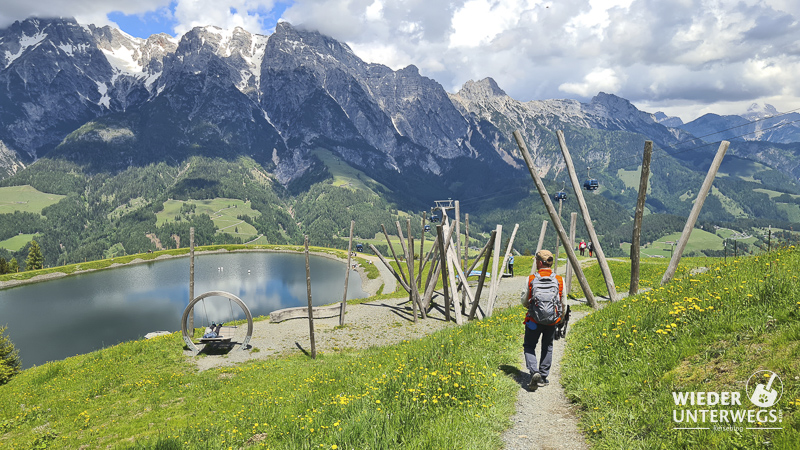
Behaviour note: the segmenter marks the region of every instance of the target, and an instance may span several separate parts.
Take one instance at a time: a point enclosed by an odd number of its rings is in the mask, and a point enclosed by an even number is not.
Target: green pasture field
[[[156,214],[158,227],[167,222],[174,221],[175,217],[179,215],[182,206],[187,203],[196,205],[195,214],[208,214],[218,229],[218,233],[226,233],[246,239],[258,235],[257,229],[236,217],[240,215],[246,215],[253,218],[260,216],[260,212],[252,209],[249,203],[236,199],[217,198],[209,200],[191,200],[187,201],[175,200],[167,200],[162,210]]]
[[[41,213],[42,209],[56,203],[66,196],[62,195],[43,193],[28,185],[18,186],[0,187],[0,214],[12,213],[16,211],[36,213]]]
[[[384,186],[362,172],[352,167],[328,150],[321,148],[317,148],[311,152],[325,164],[334,179],[333,184],[335,186],[348,187],[352,189],[359,189],[375,193],[375,192],[370,186]]]
[[[21,249],[28,243],[32,240],[35,234],[21,234],[2,241],[0,241],[0,248],[4,248],[9,250],[13,252],[17,251]]]
[[[118,206],[115,210],[108,214],[108,219],[118,218],[126,214],[147,204],[147,201],[141,197],[131,199],[128,203]]]
[[[800,263],[800,250],[791,247],[765,254],[723,261],[708,259],[706,272],[683,276],[664,286],[655,286],[650,291],[609,304],[576,323],[567,340],[568,347],[562,365],[562,381],[568,397],[579,406],[580,425],[593,448],[611,449],[722,448],[755,448],[794,449],[800,441],[800,329],[800,281],[795,269]],[[694,405],[677,402],[675,394],[693,392],[740,393],[741,404]],[[769,409],[759,408],[750,399],[756,384],[766,384],[769,373],[760,371],[771,371],[778,375],[780,397]],[[704,420],[698,410],[732,410],[725,418],[708,411]],[[749,385],[748,380],[755,375],[760,376]],[[746,419],[730,419],[734,413]]]
[[[641,163],[636,169],[632,170],[618,169],[617,173],[617,177],[625,184],[626,188],[633,189],[638,192],[641,174]],[[648,179],[647,194],[651,194],[651,185],[649,181],[652,179],[652,172],[651,172]]]
[[[694,229],[687,244],[684,254],[694,251],[699,252],[704,249],[719,250],[723,250],[723,238],[715,234],[699,229]],[[641,249],[640,254],[643,259],[654,256],[658,257],[669,258],[671,254],[670,248],[673,246],[666,242],[672,242],[676,243],[680,239],[681,233],[677,232],[663,236],[657,241],[644,246]],[[624,243],[620,246],[626,253],[630,253],[630,243]]]

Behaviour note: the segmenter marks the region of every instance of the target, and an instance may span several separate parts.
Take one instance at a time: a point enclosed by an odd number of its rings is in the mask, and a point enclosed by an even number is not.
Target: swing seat
[[[226,342],[230,342],[234,333],[237,326],[220,326],[220,332],[217,337],[213,337],[205,338],[207,337],[200,338],[199,343]],[[225,332],[227,328],[227,333]]]

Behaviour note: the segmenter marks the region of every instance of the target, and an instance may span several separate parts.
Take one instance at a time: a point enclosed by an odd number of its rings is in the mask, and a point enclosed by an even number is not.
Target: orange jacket
[[[564,283],[563,278],[559,275],[555,275],[559,285],[559,295],[562,300],[564,300]],[[552,275],[552,269],[544,267],[538,271],[539,276],[548,276]],[[526,290],[528,290],[531,282],[535,277],[535,274],[531,274],[528,279],[526,286]],[[523,323],[526,323],[534,320],[526,313],[525,319]],[[530,296],[531,292],[528,292],[528,296]]]

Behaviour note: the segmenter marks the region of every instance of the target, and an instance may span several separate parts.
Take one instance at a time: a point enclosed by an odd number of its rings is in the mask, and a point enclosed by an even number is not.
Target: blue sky
[[[163,33],[176,36],[176,27],[179,28],[180,22],[175,16],[177,1],[172,1],[170,5],[141,13],[127,14],[118,10],[107,13],[108,20],[114,23],[122,30],[135,37],[146,38],[154,34]],[[273,30],[278,20],[286,9],[292,3],[288,1],[276,2],[273,7],[268,10],[264,6],[242,12],[251,15],[259,13],[258,23],[262,26],[260,30],[248,30],[255,32],[265,32]],[[240,14],[240,10],[233,6],[229,6],[228,11],[231,16],[236,16]]]
[[[239,26],[250,32],[269,35],[279,19],[317,31],[348,44],[361,59],[399,69],[414,64],[422,74],[439,82],[450,92],[457,92],[466,81],[491,77],[512,97],[523,101],[563,97],[587,102],[601,91],[628,99],[641,110],[653,113],[661,111],[688,121],[706,113],[741,114],[753,103],[772,103],[780,112],[800,108],[800,3],[796,0],[331,0],[35,0],[1,0],[0,29],[28,17],[74,16],[81,24],[113,25],[141,39],[160,31],[178,37],[196,26],[214,25],[226,29]]]

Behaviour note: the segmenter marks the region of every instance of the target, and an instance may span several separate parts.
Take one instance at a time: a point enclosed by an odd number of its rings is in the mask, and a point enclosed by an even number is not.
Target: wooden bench
[[[296,307],[294,308],[288,308],[274,311],[270,313],[270,323],[278,323],[287,320],[297,318],[308,318],[308,307]],[[341,303],[327,306],[313,307],[312,310],[314,319],[335,317],[339,315],[341,308]]]

